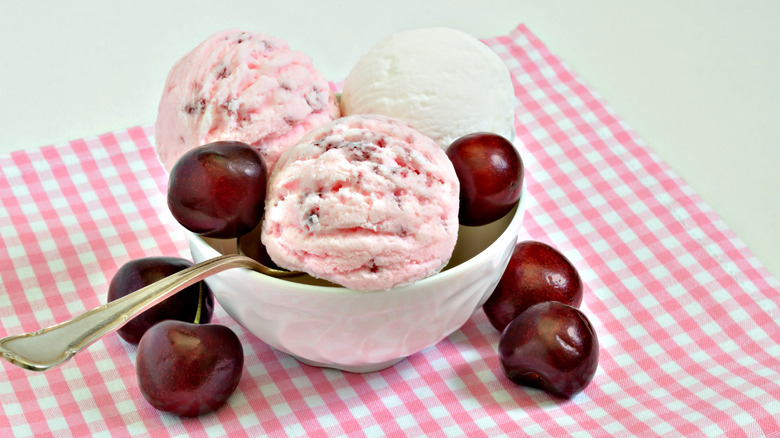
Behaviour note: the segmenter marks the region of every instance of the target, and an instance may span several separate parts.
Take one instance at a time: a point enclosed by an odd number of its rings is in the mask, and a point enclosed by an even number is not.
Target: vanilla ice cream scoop
[[[306,132],[341,116],[336,98],[324,76],[316,69],[307,55],[290,49],[284,40],[260,33],[230,29],[212,35],[179,60],[169,72],[159,105],[155,133],[158,154],[163,165],[169,171],[180,157],[190,149],[208,143],[225,140],[244,142],[253,146],[262,154],[269,172],[284,150],[299,140]]]
[[[377,113],[404,120],[423,134],[429,136],[445,149],[458,137],[474,132],[485,131],[502,135],[511,141],[515,138],[514,119],[515,98],[514,89],[508,69],[499,56],[483,43],[469,34],[455,29],[434,27],[399,32],[378,43],[360,58],[345,80],[341,101],[342,115]]]
[[[336,120],[311,132],[282,155],[269,180],[261,239],[275,264],[287,269],[307,272],[314,277],[328,280],[354,290],[383,290],[410,283],[436,273],[444,267],[451,257],[458,236],[459,182],[453,166],[442,149],[431,139],[419,133],[403,121],[379,115],[355,115]]]

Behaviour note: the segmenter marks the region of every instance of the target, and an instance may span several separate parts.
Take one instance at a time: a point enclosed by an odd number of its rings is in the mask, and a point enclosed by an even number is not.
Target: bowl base
[[[365,373],[369,373],[382,370],[390,367],[405,359],[403,358],[393,359],[389,361],[375,364],[355,365],[343,365],[328,363],[322,363],[310,360],[293,355],[290,355],[303,364],[321,368],[329,368],[347,372],[362,374]]]

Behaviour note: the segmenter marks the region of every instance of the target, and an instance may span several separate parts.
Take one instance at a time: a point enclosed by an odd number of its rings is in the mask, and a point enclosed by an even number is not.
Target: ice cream
[[[446,28],[424,28],[397,33],[380,42],[362,55],[345,80],[341,102],[343,115],[378,113],[404,120],[422,133],[434,139],[445,150],[452,141],[463,135],[480,131],[492,132],[513,140],[515,136],[514,121],[515,98],[513,85],[507,68],[499,56],[479,40],[462,31]]]
[[[338,103],[323,75],[314,68],[311,59],[303,53],[291,50],[283,40],[267,35],[233,29],[220,32],[208,38],[178,61],[169,73],[158,109],[155,133],[158,154],[162,163],[169,172],[180,156],[190,149],[211,142],[225,140],[240,141],[255,146],[261,153],[270,172],[283,150],[295,143],[307,132],[340,116]]]
[[[378,115],[355,115],[336,120],[311,132],[282,155],[269,179],[262,233],[262,241],[274,262],[285,269],[301,271],[355,290],[382,290],[413,282],[438,272],[448,262],[457,239],[459,196],[459,183],[452,165],[445,153],[433,140],[421,134],[400,120]]]

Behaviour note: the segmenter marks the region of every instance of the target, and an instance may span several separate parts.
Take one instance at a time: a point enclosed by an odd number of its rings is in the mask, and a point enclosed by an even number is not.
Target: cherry
[[[514,319],[505,329],[500,338],[498,348],[499,358],[503,372],[512,381],[518,384],[541,389],[557,397],[568,398],[581,391],[591,382],[596,372],[599,354],[597,336],[587,317],[577,308],[558,302],[551,301],[533,305]]]
[[[205,282],[201,281],[182,290],[145,311],[128,322],[117,331],[124,340],[132,344],[138,344],[144,333],[155,324],[166,319],[172,319],[191,322],[207,323],[211,321],[214,309],[214,297],[212,291]],[[147,257],[129,261],[119,268],[110,282],[107,297],[108,302],[115,300],[193,265],[190,261],[175,257]]]
[[[558,301],[576,307],[580,305],[583,299],[583,285],[577,270],[565,256],[554,248],[544,243],[535,241],[523,241],[515,246],[507,267],[492,294],[484,304],[483,309],[492,325],[501,331],[518,315],[534,304],[547,301]]]
[[[216,324],[199,325],[169,320],[157,324],[147,331],[139,343],[136,358],[136,368],[139,386],[143,395],[152,406],[161,411],[173,413],[180,416],[197,416],[214,410],[224,404],[237,387],[241,377],[244,359],[243,349],[237,335],[227,327]]]
[[[524,168],[520,155],[511,142],[502,136],[485,131],[465,135],[453,141],[447,150],[447,154],[453,165],[460,182],[460,201],[459,220],[462,225],[471,226],[485,225],[503,217],[516,205],[521,196]]]
[[[253,147],[241,142],[224,141],[211,143],[192,149],[183,155],[170,171],[167,201],[169,208],[175,219],[183,226],[194,233],[207,237],[224,238],[235,238],[252,230],[258,225],[263,216],[267,181],[267,172],[265,162],[259,153]]]

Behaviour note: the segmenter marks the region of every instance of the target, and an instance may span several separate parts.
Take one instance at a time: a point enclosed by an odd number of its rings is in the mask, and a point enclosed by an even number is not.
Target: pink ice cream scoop
[[[274,262],[287,269],[301,271],[355,290],[383,290],[413,282],[438,272],[450,259],[457,239],[459,198],[459,183],[452,165],[445,153],[432,139],[421,134],[400,120],[378,115],[355,115],[336,120],[311,132],[282,155],[269,180],[262,234],[262,240]]]
[[[220,32],[208,38],[178,61],[169,73],[158,109],[155,137],[160,160],[169,171],[180,157],[190,149],[211,142],[225,140],[240,141],[255,146],[263,156],[270,171],[283,151],[296,142],[307,132],[341,116],[336,98],[322,74],[314,68],[310,58],[304,54],[290,49],[283,40],[267,35],[232,29]]]

